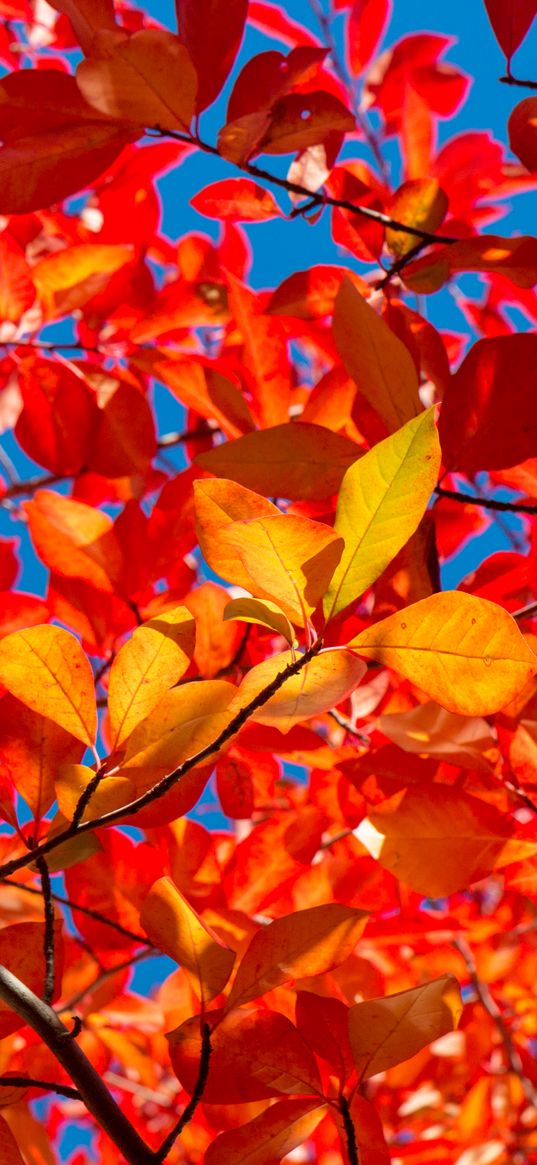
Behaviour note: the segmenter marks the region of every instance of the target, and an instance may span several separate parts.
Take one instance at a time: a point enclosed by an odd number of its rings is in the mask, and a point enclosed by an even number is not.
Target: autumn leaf
[[[444,592],[424,599],[361,632],[348,646],[365,656],[393,668],[449,711],[471,716],[489,715],[505,706],[524,686],[537,669],[537,658],[526,643],[513,618],[503,609],[490,601],[459,592]]]
[[[295,640],[294,632],[289,620],[280,607],[274,602],[257,598],[251,598],[247,596],[232,600],[226,606],[223,617],[225,621],[238,619],[247,623],[253,623],[267,627],[281,635],[287,640],[289,644],[293,644]]]
[[[195,622],[190,612],[184,607],[176,607],[149,621],[135,630],[131,638],[125,643],[112,663],[109,685],[109,710],[113,748],[118,748],[127,738],[137,725],[153,711],[166,691],[175,685],[187,669],[194,650],[195,634]]]
[[[524,39],[531,26],[537,12],[535,0],[484,0],[486,9],[494,32],[500,46],[506,58],[508,69],[513,55]]]
[[[389,206],[389,213],[392,218],[407,225],[432,233],[436,232],[441,225],[447,212],[449,200],[436,179],[420,178],[405,182],[396,192]],[[415,237],[400,231],[394,231],[388,228],[386,232],[386,244],[395,258],[405,255],[417,244]]]
[[[221,941],[180,892],[169,877],[163,877],[153,884],[143,904],[140,920],[152,942],[167,955],[183,966],[195,980],[195,990],[199,993],[202,1003],[206,1004],[223,990],[231,972],[236,955]]]
[[[508,124],[509,140],[510,146],[513,152],[527,169],[531,171],[537,169],[537,97],[527,97],[515,106],[510,116]]]
[[[17,1143],[9,1126],[6,1122],[3,1116],[0,1115],[0,1165],[24,1165],[24,1161],[19,1150]]]
[[[453,893],[490,874],[493,870],[535,855],[537,843],[517,838],[512,824],[493,806],[468,794],[436,784],[425,787],[411,787],[372,810],[356,829],[355,835],[382,865],[418,892],[434,898]]]
[[[194,112],[197,83],[195,71],[186,48],[173,34],[161,29],[144,29],[127,38],[106,40],[100,35],[106,55],[88,58],[79,64],[76,75],[77,84],[86,101],[101,113],[127,122],[170,130],[188,129]]]
[[[21,921],[3,927],[0,931],[0,964],[38,996],[42,997],[45,972],[44,944],[45,928],[44,922],[31,922]],[[4,1038],[25,1025],[25,1020],[2,1002],[0,1006],[0,1038]],[[61,923],[58,919],[54,926],[54,939],[57,955],[54,983],[54,997],[59,993],[62,968],[62,952]]]
[[[256,1118],[239,1128],[220,1134],[209,1147],[205,1156],[206,1165],[272,1165],[294,1150],[311,1136],[327,1111],[327,1105],[321,1104],[316,1100],[286,1100],[278,1102]]]
[[[335,530],[344,538],[345,547],[325,595],[324,606],[326,618],[330,619],[359,598],[389,564],[417,528],[437,480],[440,463],[440,448],[434,421],[434,410],[430,409],[378,444],[347,470],[340,489],[336,514]]]
[[[414,1055],[424,1047],[456,1027],[462,1012],[462,1005],[458,984],[452,976],[442,976],[441,978],[397,994],[356,1004],[349,1010],[349,1037],[359,1079],[364,1080],[389,1068]]]
[[[341,964],[353,950],[365,926],[367,918],[365,912],[335,903],[329,903],[296,912],[284,918],[277,919],[255,934],[238,968],[227,1003],[227,1010],[239,1006],[292,979],[299,979],[321,973]]]
[[[240,222],[258,222],[270,220],[282,214],[271,192],[248,179],[228,179],[208,186],[191,200],[192,207],[205,216],[223,221]]]
[[[0,682],[19,700],[33,711],[45,716],[77,739],[91,747],[95,740],[97,717],[93,677],[89,662],[76,638],[64,629],[49,625],[41,625],[12,633],[0,641]]]
[[[33,710],[20,700],[7,693],[2,699],[0,706],[0,754],[3,766],[18,793],[24,798],[38,824],[55,799],[55,780],[59,766],[79,760],[84,747],[78,738],[40,711]],[[40,707],[44,710],[41,699]]]
[[[113,531],[113,522],[108,515],[85,503],[43,489],[37,491],[33,499],[25,504],[30,534],[36,550],[46,565],[64,577],[82,579],[98,589],[107,592],[114,591],[118,585],[122,568],[121,551]]]

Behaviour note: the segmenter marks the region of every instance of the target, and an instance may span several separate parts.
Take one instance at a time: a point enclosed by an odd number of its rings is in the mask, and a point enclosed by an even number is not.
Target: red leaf
[[[383,35],[391,15],[392,5],[391,0],[354,0],[349,17],[347,27],[347,57],[350,69],[355,76],[359,75],[372,58]]]
[[[489,19],[498,42],[506,58],[508,69],[513,55],[524,39],[537,13],[537,0],[484,0]]]
[[[198,90],[196,108],[199,113],[212,103],[218,95],[230,72],[241,43],[248,9],[248,0],[175,0],[179,32],[188,50],[198,76]]]
[[[194,209],[210,218],[215,218],[221,221],[236,221],[257,222],[265,221],[281,216],[281,212],[271,192],[261,187],[249,179],[241,178],[224,180],[207,187],[190,200]]]

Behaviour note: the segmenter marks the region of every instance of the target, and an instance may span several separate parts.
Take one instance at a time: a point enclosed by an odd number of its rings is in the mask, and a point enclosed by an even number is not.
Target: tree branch
[[[192,1118],[196,1109],[202,1098],[208,1076],[212,1048],[210,1038],[211,1032],[208,1024],[203,1022],[202,1031],[202,1039],[198,1077],[190,1100],[179,1119],[155,1154],[155,1161],[157,1165],[161,1165],[185,1126]]]
[[[512,74],[507,74],[498,78],[499,82],[510,86],[523,87],[532,90],[537,90],[537,81],[533,80],[515,78]]]
[[[36,859],[36,864],[41,880],[45,927],[44,942],[45,974],[44,980],[43,999],[46,1004],[50,1005],[54,994],[55,982],[55,918],[49,870],[45,858],[41,856]]]
[[[345,1130],[349,1165],[359,1165],[359,1157],[355,1131],[353,1122],[351,1116],[348,1101],[342,1092],[339,1097],[339,1107]]]
[[[129,803],[96,818],[80,822],[75,828],[72,822],[66,829],[41,843],[31,851],[7,862],[0,869],[0,879],[8,877],[17,870],[29,865],[41,855],[45,855],[73,837],[114,823],[134,815],[163,796],[173,787],[178,780],[193,768],[207,760],[232,738],[247,721],[252,713],[265,704],[280,688],[286,680],[299,673],[322,648],[323,640],[319,638],[309,649],[279,672],[272,682],[239,711],[214,740],[179,765],[148,791]]]
[[[86,1107],[126,1159],[129,1165],[155,1165],[155,1156],[127,1119],[104,1084],[99,1073],[92,1065],[69,1031],[50,1007],[39,999],[31,990],[4,967],[0,966],[0,999],[36,1032],[68,1074],[77,1088]]]
[[[476,505],[493,511],[518,513],[537,514],[537,504],[502,501],[492,498],[477,497],[458,491],[444,488],[443,486],[437,485],[434,491],[438,497],[444,498],[465,504]]]
[[[97,911],[91,908],[83,906],[64,896],[51,892],[52,899],[59,904],[67,906],[72,911],[80,912],[98,922],[111,928],[136,943],[155,949],[153,944],[147,937],[132,931]],[[6,878],[0,878],[0,882],[37,896],[41,897],[41,891],[35,887]]]

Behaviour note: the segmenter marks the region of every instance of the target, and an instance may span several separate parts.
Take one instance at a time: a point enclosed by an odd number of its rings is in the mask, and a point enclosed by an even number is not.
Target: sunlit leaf
[[[356,1004],[349,1010],[349,1035],[359,1079],[365,1079],[408,1059],[433,1041],[456,1027],[462,1012],[462,1005],[458,984],[452,976],[447,975],[415,988],[382,998]]]
[[[489,715],[505,706],[524,686],[537,669],[537,658],[526,643],[513,618],[503,609],[487,600],[459,592],[443,592],[424,599],[361,632],[349,645],[360,653],[398,671],[449,711],[471,716]]]
[[[24,799],[38,823],[50,807],[55,797],[55,778],[61,763],[73,762],[80,759],[83,749],[81,741],[52,720],[9,694],[5,694],[0,703],[0,755],[4,769],[17,791]]]
[[[235,959],[235,953],[222,943],[168,877],[163,877],[153,884],[144,902],[140,918],[142,924],[152,942],[161,950],[185,968],[195,980],[195,989],[204,1003],[208,1002],[222,991],[230,975]]]
[[[0,682],[27,707],[47,717],[77,739],[90,746],[94,743],[97,724],[97,717],[93,676],[89,662],[76,638],[64,629],[50,625],[41,625],[12,633],[0,641]]]
[[[113,747],[117,748],[130,734],[137,725],[155,708],[163,694],[177,683],[187,669],[194,650],[195,634],[195,622],[189,611],[181,606],[163,613],[135,630],[132,636],[123,646],[113,662],[110,674],[109,689],[109,709]]]
[[[358,838],[377,861],[418,892],[434,898],[451,894],[490,874],[493,870],[535,855],[537,843],[515,838],[513,825],[495,807],[467,794],[439,784],[432,784],[427,787],[415,786],[397,794],[370,812],[355,831]]]
[[[223,617],[226,621],[235,619],[268,627],[284,637],[291,645],[294,641],[294,632],[288,618],[277,604],[268,600],[246,597],[242,597],[230,601],[226,606]]]
[[[378,444],[347,470],[339,493],[335,529],[344,538],[345,548],[334,573],[324,600],[326,618],[331,618],[361,596],[378,577],[416,530],[436,482],[440,465],[440,448],[434,420],[434,410],[430,409]]]
[[[420,178],[405,182],[396,192],[389,206],[389,213],[392,218],[407,225],[434,233],[443,222],[448,208],[448,197],[436,179]],[[391,253],[397,258],[408,253],[416,245],[416,238],[399,231],[393,231],[388,228],[386,232],[386,243]]]
[[[106,56],[88,58],[79,64],[76,76],[77,83],[86,101],[101,112],[111,117],[146,126],[171,130],[188,129],[194,112],[197,83],[195,71],[185,46],[170,32],[158,29],[144,29],[128,37],[103,43],[111,45]]]
[[[299,1099],[280,1101],[240,1128],[220,1134],[209,1146],[205,1155],[206,1165],[274,1165],[309,1138],[313,1133],[327,1111],[327,1105],[321,1104],[316,1100]]]
[[[366,670],[365,665],[350,652],[342,649],[324,652],[314,657],[299,673],[288,678],[270,698],[251,717],[259,723],[274,724],[282,732],[288,732],[294,724],[327,711],[347,697],[359,684]],[[294,658],[292,652],[284,652],[252,667],[243,680],[229,710],[234,713],[247,704],[276,678]]]
[[[98,589],[107,592],[114,591],[118,585],[122,569],[121,551],[113,531],[113,523],[108,515],[83,502],[44,489],[37,491],[32,500],[24,504],[30,532],[36,551],[44,563],[52,570],[65,577],[82,579]]]
[[[220,532],[234,522],[270,516],[279,516],[280,512],[277,507],[260,495],[232,481],[222,480],[203,480],[194,482],[194,491],[197,535],[202,552],[211,569],[225,579],[232,579],[235,584],[251,590],[253,581],[241,561],[237,559],[234,547],[218,536]]]

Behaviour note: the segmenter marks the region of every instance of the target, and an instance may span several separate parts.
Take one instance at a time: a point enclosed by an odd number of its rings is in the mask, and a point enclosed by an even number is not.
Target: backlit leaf
[[[254,584],[245,567],[237,559],[234,547],[218,536],[221,531],[237,521],[280,515],[278,508],[263,497],[235,482],[225,480],[203,480],[194,482],[194,491],[197,535],[202,552],[211,569],[225,579],[232,579],[235,584],[250,590]]]
[[[41,625],[12,633],[0,641],[0,682],[27,707],[47,717],[77,739],[90,746],[94,743],[97,721],[93,676],[89,662],[76,638],[64,629],[50,625]]]
[[[407,225],[431,232],[435,232],[443,222],[448,208],[448,198],[436,179],[422,178],[407,181],[398,189],[389,205],[389,213],[392,218]],[[391,253],[397,258],[408,253],[416,245],[416,238],[399,231],[393,231],[388,228],[386,232],[386,243]]]
[[[537,842],[516,839],[514,827],[498,809],[475,797],[438,783],[410,787],[372,810],[356,829],[355,835],[380,864],[418,892],[433,898],[442,897],[463,889],[487,876],[495,869],[533,856],[537,850]]]
[[[327,498],[338,490],[346,470],[359,454],[359,448],[347,438],[320,426],[301,422],[294,422],[247,434],[233,442],[228,442],[196,457],[196,464],[220,477],[226,477],[258,493],[287,498],[309,500]]]
[[[17,1143],[14,1136],[4,1118],[0,1114],[0,1165],[24,1165],[24,1161],[19,1150]],[[20,1095],[20,1088],[16,1091]]]
[[[205,1165],[274,1165],[309,1138],[327,1112],[327,1105],[321,1104],[316,1100],[297,1099],[280,1101],[243,1126],[220,1134],[209,1146],[205,1155]]]
[[[344,541],[330,527],[300,516],[279,514],[230,524],[222,532],[221,538],[232,548],[253,582],[251,589],[256,596],[277,602],[289,619],[303,627],[323,597],[341,555]]]
[[[113,749],[119,747],[136,727],[155,707],[164,693],[176,684],[187,669],[194,650],[195,636],[195,622],[189,611],[181,606],[163,613],[135,630],[131,638],[124,644],[112,664],[109,686],[109,709]]]
[[[25,800],[37,823],[47,811],[55,798],[55,780],[60,764],[79,760],[84,750],[79,739],[39,711],[33,710],[20,700],[7,693],[0,702],[0,756],[3,767],[17,791]]]
[[[418,376],[409,351],[349,281],[344,281],[336,299],[334,313],[333,330],[336,346],[348,372],[355,382],[360,392],[378,414],[388,432],[394,432],[422,411],[418,393]]]
[[[51,0],[52,7],[67,16],[84,53],[88,53],[91,49],[94,36],[100,29],[107,29],[112,31],[117,27],[115,19],[113,0]]]
[[[36,491],[34,499],[24,504],[31,537],[36,551],[44,563],[52,570],[65,577],[82,579],[99,590],[110,592],[115,590],[121,577],[122,565],[121,551],[113,530],[113,523],[108,515],[80,501],[65,497],[50,490]]]
[[[194,112],[197,85],[196,74],[186,47],[170,32],[158,29],[144,29],[120,41],[112,40],[108,56],[87,58],[79,64],[76,76],[77,83],[86,101],[101,112],[113,118],[150,127],[172,130],[188,129]]]
[[[248,0],[175,0],[179,32],[198,75],[197,111],[201,111],[211,104],[218,95],[232,67],[241,43],[248,7]]]
[[[445,592],[432,595],[377,623],[359,634],[349,645],[360,653],[398,671],[449,711],[471,716],[490,715],[503,707],[520,692],[537,669],[537,658],[526,643],[513,618],[502,608],[487,600],[459,592]]]
[[[195,979],[195,989],[204,1003],[208,1002],[222,991],[230,975],[236,955],[219,939],[168,877],[163,877],[153,884],[143,904],[140,920],[150,939],[157,947],[181,965]]]
[[[246,178],[224,180],[206,187],[191,199],[191,204],[196,211],[210,218],[215,218],[221,221],[244,222],[258,222],[270,220],[281,216],[281,212],[271,192]]]
[[[367,916],[364,912],[334,902],[297,911],[286,917],[277,919],[255,934],[240,964],[228,999],[227,1008],[237,1007],[292,979],[298,979],[323,973],[341,964],[352,952],[366,924]]]
[[[463,1009],[458,984],[452,976],[446,975],[415,988],[382,998],[369,1000],[354,1005],[349,1012],[349,1036],[357,1070],[362,1081],[409,1058],[438,1038],[457,1027]]]
[[[288,678],[261,708],[252,714],[252,719],[262,724],[274,724],[282,732],[288,732],[294,724],[310,717],[321,715],[347,697],[359,684],[365,673],[365,665],[350,652],[341,649],[324,652],[314,657],[299,673]],[[241,684],[229,711],[234,713],[244,706],[276,678],[293,659],[292,652],[286,652],[268,659],[250,669]]]
[[[430,254],[411,263],[404,269],[403,278],[406,285],[420,294],[438,290],[451,276],[466,271],[484,271],[503,275],[520,288],[533,287],[537,281],[537,240],[531,236],[518,236],[512,239],[491,235],[463,240],[436,250]]]
[[[58,127],[39,134],[22,138],[15,144],[6,144],[0,150],[0,213],[4,215],[23,214],[48,206],[53,202],[59,202],[92,184],[116,159],[133,135],[116,124],[96,121]]]
[[[131,774],[131,770],[147,767],[169,770],[175,767],[188,757],[195,754],[218,735],[231,718],[226,711],[236,691],[235,686],[223,680],[207,680],[202,684],[190,683],[174,688],[163,695],[155,708],[134,730],[127,741],[126,754],[121,773],[136,778],[136,773]]]
[[[294,632],[288,618],[277,604],[268,600],[263,600],[256,598],[242,597],[230,601],[226,606],[223,617],[226,621],[235,619],[268,627],[284,637],[291,645],[294,641]]]
[[[440,463],[440,448],[434,420],[434,409],[429,409],[378,444],[347,470],[339,494],[336,515],[335,530],[344,538],[345,548],[331,580],[324,602],[326,618],[331,618],[361,596],[366,589],[376,580],[417,528],[437,480]]]

